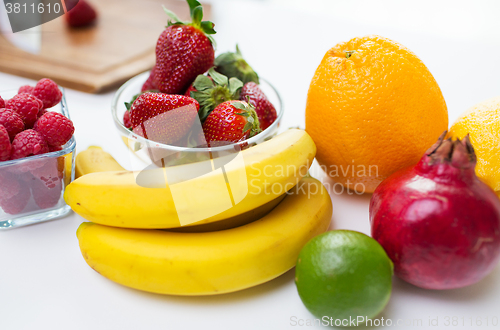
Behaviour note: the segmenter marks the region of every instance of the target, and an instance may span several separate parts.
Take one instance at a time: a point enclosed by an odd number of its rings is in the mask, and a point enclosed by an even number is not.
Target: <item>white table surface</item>
[[[304,108],[309,82],[324,53],[337,42],[368,34],[378,34],[396,40],[413,50],[426,64],[440,85],[448,105],[451,122],[463,111],[477,102],[500,95],[500,2],[444,1],[437,4],[433,1],[361,1],[349,2],[312,0],[306,1],[213,1],[219,52],[232,49],[237,41],[248,60],[258,72],[277,87],[283,97],[286,111],[283,126],[304,126]],[[74,213],[63,219],[8,231],[0,232],[0,330],[146,329],[269,329],[312,328],[296,325],[292,320],[315,318],[304,307],[296,293],[293,270],[268,283],[236,293],[209,297],[186,297],[164,296],[141,292],[118,285],[101,276],[86,265],[80,253],[75,233],[83,219]],[[394,278],[393,294],[387,307],[380,317],[401,323],[421,319],[422,325],[403,325],[390,327],[397,329],[500,329],[500,325],[493,326],[494,317],[500,318],[500,266],[481,282],[467,288],[442,292],[419,289]],[[93,95],[67,90],[67,99],[76,128],[77,149],[82,150],[91,145],[100,145],[126,167],[128,159],[126,151],[115,130],[110,113],[112,93]],[[332,228],[351,229],[369,233],[368,210],[369,196],[332,195],[334,209]],[[0,90],[14,88],[32,81],[0,73]],[[446,325],[447,317],[458,317],[458,326]],[[429,319],[437,319],[439,326],[429,326]]]

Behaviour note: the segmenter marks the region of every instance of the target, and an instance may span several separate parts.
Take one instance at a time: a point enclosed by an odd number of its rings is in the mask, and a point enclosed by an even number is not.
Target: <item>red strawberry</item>
[[[9,134],[6,128],[2,125],[0,125],[0,161],[5,161],[10,159],[11,145]]]
[[[226,101],[233,100],[238,100],[243,83],[239,79],[235,78],[228,79],[227,77],[217,72],[212,67],[208,72],[208,76],[203,75],[199,75],[193,83],[188,89],[187,93],[199,102],[200,106],[200,112],[199,116],[202,121],[206,119],[210,112],[214,110],[218,105]]]
[[[268,100],[266,96],[255,82],[247,82],[243,87],[241,91],[240,100],[244,100],[250,102],[254,106],[258,116],[260,124],[262,130],[264,130],[272,124],[277,118],[277,113],[272,103]]]
[[[156,69],[154,79],[154,84],[161,92],[169,94],[183,94],[185,91],[198,75],[203,73],[213,66],[214,58],[214,50],[210,34],[215,34],[213,23],[208,21],[201,21],[203,16],[203,9],[199,2],[195,0],[187,0],[191,10],[192,23],[181,22],[175,14],[164,8],[166,12],[172,20],[169,20],[167,27],[159,37],[156,48]]]
[[[131,107],[130,114],[130,118],[134,132],[139,135],[151,140],[165,144],[171,144],[181,139],[190,129],[194,122],[198,117],[198,113],[199,105],[197,101],[189,97],[182,95],[174,95],[159,93],[144,93],[137,97]]]
[[[37,98],[43,102],[43,109],[47,109],[52,107],[56,105],[61,101],[62,97],[62,93],[58,86],[55,82],[48,78],[44,78],[37,82],[37,83],[33,90],[32,94]]]
[[[211,147],[225,145],[241,141],[260,133],[259,121],[256,113],[252,106],[243,101],[226,101],[215,108],[208,116],[203,125],[203,130],[207,144]]]
[[[141,88],[141,92],[152,91],[157,91],[158,89],[156,85],[154,83],[154,78],[156,70],[156,64],[152,69],[148,78]]]
[[[17,134],[24,130],[25,126],[23,121],[16,111],[9,109],[0,109],[0,124],[4,126],[7,131],[8,131],[11,142]]]
[[[39,99],[34,96],[26,93],[22,93],[15,96],[7,101],[5,107],[9,109],[15,110],[20,116],[23,120],[25,128],[32,128],[37,119],[37,116],[42,104]]]
[[[68,11],[65,15],[66,21],[69,26],[74,27],[80,27],[87,26],[91,24],[95,21],[97,17],[97,13],[93,7],[85,0],[67,0],[65,1]]]
[[[5,108],[5,102],[2,98],[1,96],[0,99],[0,109],[3,108]]]
[[[132,127],[132,123],[130,119],[130,111],[128,110],[126,111],[125,112],[123,118],[123,123],[126,128],[131,129]]]

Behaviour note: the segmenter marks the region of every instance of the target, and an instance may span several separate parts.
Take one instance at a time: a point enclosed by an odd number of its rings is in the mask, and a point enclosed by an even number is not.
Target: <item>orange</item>
[[[347,42],[338,44],[327,52],[316,71],[309,88],[306,109],[306,129],[317,145],[317,160],[322,167],[333,179],[349,189],[361,192],[373,192],[379,183],[397,170],[416,164],[426,151],[448,127],[448,117],[446,104],[438,84],[422,61],[407,48],[391,40],[373,35],[360,38],[354,38]]]

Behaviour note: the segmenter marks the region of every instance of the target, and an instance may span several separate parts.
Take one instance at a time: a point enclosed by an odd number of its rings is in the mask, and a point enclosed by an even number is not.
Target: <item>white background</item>
[[[451,123],[462,112],[477,102],[500,95],[500,2],[488,1],[322,1],[276,0],[272,1],[213,1],[219,53],[233,48],[237,42],[248,60],[260,74],[275,85],[283,97],[286,110],[283,127],[304,126],[304,109],[308,86],[315,69],[326,51],[340,41],[368,34],[378,34],[400,42],[415,52],[426,64],[440,85],[448,106]],[[291,325],[290,318],[312,319],[296,293],[293,270],[266,284],[236,293],[210,297],[180,297],[155,295],[126,288],[105,279],[88,267],[81,256],[75,233],[83,218],[73,214],[64,219],[0,233],[0,330],[113,329],[267,329],[310,328]],[[418,289],[395,278],[391,300],[380,317],[405,320],[423,319],[423,326],[391,327],[397,329],[500,329],[491,325],[493,318],[500,317],[500,266],[480,283],[467,288],[442,292]],[[93,95],[67,90],[67,97],[72,118],[75,122],[78,151],[95,144],[101,146],[127,167],[128,158],[125,149],[113,125],[110,109],[112,93]],[[347,228],[369,233],[368,210],[369,196],[332,195],[334,210],[332,229]],[[0,73],[0,90],[16,88],[32,81]],[[457,327],[445,325],[446,317],[464,317]],[[439,320],[439,327],[428,326],[429,318]],[[477,317],[481,318],[482,326],[475,326]]]

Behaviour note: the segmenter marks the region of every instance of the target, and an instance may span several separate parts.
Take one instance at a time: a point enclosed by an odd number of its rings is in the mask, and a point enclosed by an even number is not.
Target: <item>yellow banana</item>
[[[211,223],[200,225],[190,225],[175,229],[180,232],[202,232],[222,230],[238,227],[260,218],[268,213],[281,202],[285,195],[285,194],[277,198],[252,210],[230,218]],[[77,177],[92,173],[108,171],[124,170],[114,158],[100,147],[94,146],[90,146],[88,149],[81,152],[77,155],[75,163]]]
[[[115,228],[86,222],[81,224],[77,232],[81,252],[88,265],[102,275],[113,281],[132,288],[156,293],[178,295],[213,295],[242,290],[272,280],[292,268],[295,264],[300,250],[311,238],[327,230],[332,214],[332,206],[329,194],[320,182],[308,176],[289,192],[281,203],[263,218],[237,228],[215,232],[199,233],[182,233],[159,230],[146,230]]]
[[[64,195],[67,204],[77,213],[86,219],[96,223],[117,227],[150,229],[157,228],[173,228],[193,224],[200,225],[234,217],[250,211],[275,199],[293,187],[306,173],[311,164],[316,152],[315,144],[305,131],[293,129],[285,132],[270,140],[243,151],[237,156],[240,162],[232,162],[225,166],[225,172],[219,169],[198,177],[186,180],[192,172],[204,166],[213,166],[213,161],[135,172],[126,171],[94,173],[88,174],[77,179],[68,186]],[[143,182],[150,182],[148,188],[138,185],[136,179],[140,177]]]
[[[75,177],[78,178],[84,175],[91,173],[110,171],[124,171],[125,169],[108,153],[102,150],[102,148],[97,146],[91,146],[86,150],[82,151],[77,154],[75,161]]]
[[[215,222],[207,223],[199,225],[194,224],[176,228],[165,229],[167,230],[177,232],[191,233],[204,232],[216,231],[225,230],[245,225],[251,222],[261,218],[270,212],[283,200],[286,195],[286,193],[271,201],[264,204],[254,209],[236,216],[227,219],[223,219]]]

